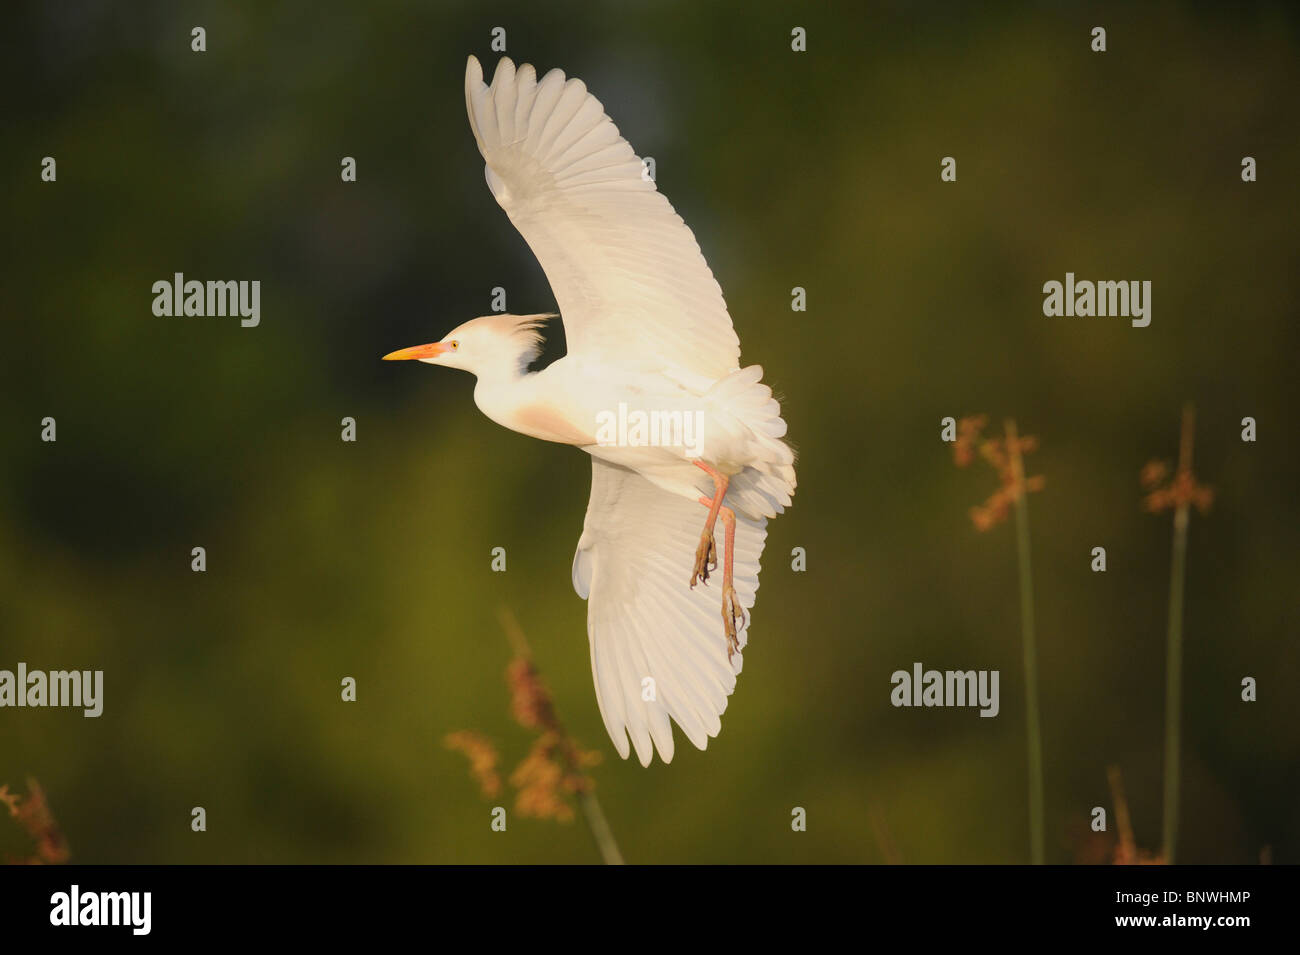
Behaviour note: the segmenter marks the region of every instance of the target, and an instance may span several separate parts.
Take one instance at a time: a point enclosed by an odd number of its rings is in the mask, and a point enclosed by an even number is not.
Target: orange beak
[[[436,357],[449,350],[449,345],[441,342],[436,342],[428,344],[410,347],[392,352],[384,356],[382,360],[403,360],[424,359]]]

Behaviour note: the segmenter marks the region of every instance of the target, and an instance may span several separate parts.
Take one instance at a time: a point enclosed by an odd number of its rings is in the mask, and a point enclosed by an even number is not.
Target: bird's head
[[[439,341],[398,350],[383,356],[384,360],[417,360],[425,363],[460,369],[481,377],[485,372],[504,370],[516,373],[522,372],[541,350],[544,339],[540,329],[553,314],[517,315],[501,314],[474,318],[449,332]]]

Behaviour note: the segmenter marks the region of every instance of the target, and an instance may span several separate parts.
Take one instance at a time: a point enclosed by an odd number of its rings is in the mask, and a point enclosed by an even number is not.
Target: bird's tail
[[[760,382],[764,370],[758,365],[752,365],[731,373],[714,384],[707,394],[737,423],[744,446],[743,459],[747,462],[742,471],[732,477],[727,497],[730,506],[754,518],[774,517],[790,506],[797,483],[794,467],[795,452],[783,439],[788,427],[780,414],[780,406],[770,387]]]

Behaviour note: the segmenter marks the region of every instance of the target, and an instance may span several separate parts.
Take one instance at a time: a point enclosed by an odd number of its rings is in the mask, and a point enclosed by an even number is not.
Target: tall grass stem
[[[1175,862],[1180,809],[1181,731],[1183,648],[1183,612],[1190,501],[1184,498],[1177,506],[1174,522],[1169,602],[1167,646],[1162,858],[1167,865]],[[1191,474],[1194,431],[1194,407],[1188,403],[1183,410],[1179,457],[1179,476]]]
[[[1045,846],[1043,765],[1037,671],[1037,653],[1034,616],[1031,554],[1028,518],[1028,497],[1016,423],[1010,418],[1005,422],[1007,447],[1016,489],[1015,504],[1023,655],[1025,673],[1031,862],[1036,866],[1044,863]]]
[[[621,852],[589,780],[587,787],[578,793],[578,805],[605,865],[625,865]],[[516,655],[524,659],[531,660],[531,650],[523,631],[514,615],[508,608],[499,607],[498,618]],[[563,740],[563,753],[570,772],[581,775],[586,775],[574,758],[576,746],[558,719],[553,716],[555,730]]]

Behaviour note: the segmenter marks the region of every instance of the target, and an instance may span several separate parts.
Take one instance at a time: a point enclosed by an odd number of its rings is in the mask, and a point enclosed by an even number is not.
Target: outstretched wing
[[[739,344],[719,287],[690,229],[643,171],[642,163],[583,82],[553,69],[538,82],[532,65],[516,68],[509,58],[501,58],[490,87],[484,84],[480,62],[471,55],[466,70],[466,101],[471,127],[485,161],[488,186],[541,263],[562,313],[569,350],[573,355],[600,355],[622,362],[644,361],[651,367],[687,369],[714,381],[739,368]]]
[[[629,757],[628,735],[642,765],[648,765],[656,748],[665,763],[675,753],[670,718],[701,751],[720,730],[720,721],[744,659],[738,652],[728,661],[717,581],[691,589],[688,584],[705,511],[698,503],[663,490],[631,470],[593,458],[592,492],[573,567],[573,584],[579,596],[589,600],[588,627],[592,668],[599,708],[606,727],[621,757]],[[734,582],[740,604],[748,611],[754,603],[767,524],[737,515]],[[744,628],[737,634],[742,648],[748,638]]]

